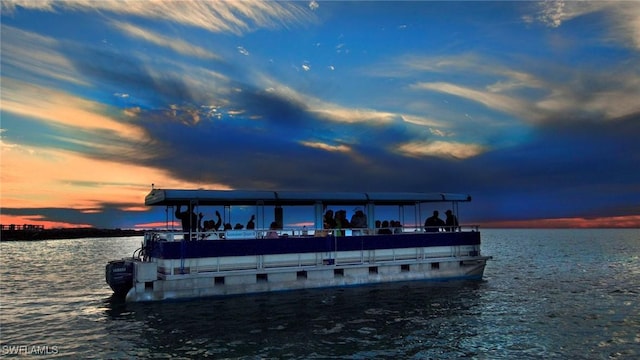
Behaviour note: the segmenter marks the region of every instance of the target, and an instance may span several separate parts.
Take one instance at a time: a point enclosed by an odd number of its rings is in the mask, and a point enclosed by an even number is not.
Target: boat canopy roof
[[[195,190],[175,189],[154,189],[145,197],[145,206],[158,206],[163,205],[167,206],[184,205],[191,203],[202,206],[247,205],[312,205],[318,203],[330,205],[337,205],[342,204],[355,205],[372,203],[378,205],[413,205],[421,203],[434,202],[471,201],[471,196],[467,194],[443,193],[399,192],[369,192],[365,193],[351,192],[317,192],[295,191],[268,191],[246,190],[211,190],[199,189]]]

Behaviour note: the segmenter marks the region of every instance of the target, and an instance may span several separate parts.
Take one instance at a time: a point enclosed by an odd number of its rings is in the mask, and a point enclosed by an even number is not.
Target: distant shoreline
[[[143,236],[144,230],[110,229],[84,228],[61,228],[59,229],[23,230],[4,230],[0,232],[0,241],[29,241],[52,240],[66,239],[89,238],[121,237],[134,236]]]

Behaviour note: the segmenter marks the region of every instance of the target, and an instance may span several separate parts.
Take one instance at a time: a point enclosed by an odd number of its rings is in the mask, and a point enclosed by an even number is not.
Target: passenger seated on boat
[[[436,209],[435,211],[434,209],[433,216],[426,219],[424,225],[426,233],[427,232],[439,232],[441,227],[445,226],[445,222],[441,219],[439,217],[439,213]]]
[[[392,230],[389,227],[389,221],[386,220],[381,223],[381,227],[378,231],[378,234],[393,234]]]
[[[400,221],[396,221],[392,220],[391,222],[390,220],[390,226],[393,230],[394,235],[395,234],[402,233],[402,225]]]
[[[446,224],[445,231],[457,231],[459,226],[457,218],[452,212],[450,209],[445,212],[446,215],[445,226]]]
[[[278,228],[278,223],[274,221],[274,222],[271,223],[270,228],[266,235],[266,238],[277,238],[279,237],[277,231],[276,231]]]
[[[242,224],[238,223],[236,223],[235,227],[234,225],[234,230],[241,230],[245,227]]]

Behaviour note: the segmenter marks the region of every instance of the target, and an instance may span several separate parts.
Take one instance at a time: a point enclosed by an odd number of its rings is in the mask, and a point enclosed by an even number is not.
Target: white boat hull
[[[134,262],[134,277],[133,286],[126,295],[126,301],[132,302],[157,301],[171,299],[184,299],[295,290],[317,288],[355,286],[390,282],[419,281],[478,280],[482,279],[486,261],[491,257],[461,255],[463,256],[431,257],[419,259],[399,259],[383,258],[376,262],[341,263],[340,259],[354,258],[354,254],[337,254],[338,263],[300,264],[300,254],[289,254],[278,259],[277,264],[286,264],[285,258],[289,258],[289,266],[265,266],[261,256],[236,257],[229,259],[191,259],[186,261],[183,268],[173,266],[181,260],[161,260],[154,262]],[[424,254],[424,249],[394,249],[395,254],[420,253]],[[234,264],[235,270],[224,266],[220,269],[219,264]],[[438,249],[434,254],[442,254],[442,249]],[[305,254],[308,261],[310,254]]]

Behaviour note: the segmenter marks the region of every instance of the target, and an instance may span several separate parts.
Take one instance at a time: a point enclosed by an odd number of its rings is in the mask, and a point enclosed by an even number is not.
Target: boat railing
[[[369,271],[378,272],[377,265],[387,265],[402,266],[401,271],[409,271],[410,265],[416,262],[426,262],[436,264],[430,266],[439,266],[440,261],[449,261],[453,258],[461,262],[475,260],[480,254],[480,244],[445,244],[441,243],[436,246],[414,244],[401,248],[384,248],[380,249],[358,248],[342,250],[337,247],[329,252],[322,250],[290,254],[286,256],[279,254],[254,254],[243,256],[212,256],[204,260],[183,258],[162,260],[159,270],[163,279],[186,276],[199,276],[196,274],[227,273],[240,274],[244,272],[263,271],[267,269],[304,268],[331,265],[352,266],[360,266],[364,264],[373,264]],[[401,237],[419,234],[436,237],[444,235],[448,232],[426,233],[424,229],[416,228],[414,230],[392,235]],[[313,234],[306,233],[308,237],[321,236],[332,236],[335,229],[322,229]],[[278,229],[279,237],[290,236],[297,236],[299,229]],[[256,236],[272,231],[267,229],[245,230],[254,231]],[[183,237],[181,232],[167,233],[175,236],[176,240],[181,241]],[[478,226],[463,226],[465,232],[474,231]],[[375,235],[377,229],[355,229],[360,231],[369,230]],[[228,236],[239,230],[228,230],[224,236]],[[302,239],[301,236],[293,239]],[[334,240],[339,241],[337,236]],[[221,230],[220,235],[225,232]]]
[[[340,236],[389,235],[425,233],[435,234],[451,232],[479,232],[479,225],[461,225],[454,227],[443,226],[426,228],[421,226],[409,226],[390,228],[357,228],[335,229],[316,229],[304,227],[295,227],[279,229],[238,229],[215,231],[196,231],[191,233],[191,240],[226,240],[253,239],[262,239],[286,237],[315,237]],[[179,230],[154,230],[150,231],[145,234],[146,238],[161,241],[180,241],[184,239],[189,240],[189,233]]]

